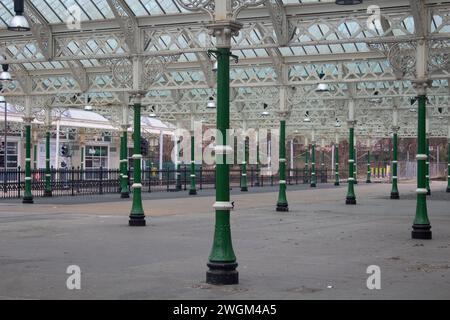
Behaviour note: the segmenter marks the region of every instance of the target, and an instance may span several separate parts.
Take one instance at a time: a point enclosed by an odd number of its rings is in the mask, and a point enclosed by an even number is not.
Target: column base
[[[316,187],[316,183],[312,183],[311,182],[310,187],[315,188]]]
[[[197,195],[197,193],[196,189],[190,189],[189,191],[189,195]]]
[[[390,198],[393,199],[397,199],[401,198],[399,196],[399,192],[391,192]]]
[[[49,191],[45,190],[43,196],[44,197],[52,197],[52,191]]]
[[[208,262],[207,265],[209,269],[206,273],[206,281],[208,284],[221,285],[234,285],[239,283],[239,275],[236,269],[238,265],[236,262],[226,263],[228,262]]]
[[[418,224],[413,224],[412,229],[413,227],[412,234],[412,239],[420,239],[427,240],[432,239],[431,225],[427,224],[428,225]]]
[[[356,198],[353,196],[347,196],[346,199],[346,204],[349,205],[356,205]]]
[[[130,214],[129,218],[129,226],[145,226],[146,224],[145,216],[143,215],[138,215]]]
[[[276,207],[276,211],[281,212],[288,212],[288,210],[289,212],[288,203],[277,203]]]
[[[446,192],[449,193],[450,193],[450,185],[448,188],[447,186]]]
[[[121,192],[121,198],[129,198],[130,197],[129,192]]]
[[[254,186],[257,187],[261,186],[260,185],[260,183],[259,182],[255,182]]]
[[[241,187],[241,192],[247,192],[248,191],[248,187]]]
[[[33,204],[34,202],[33,197],[28,196],[24,196],[23,199],[22,203],[25,204]]]
[[[354,184],[358,184],[358,181],[356,180],[354,180]]]
[[[429,189],[427,189],[427,194],[425,195],[431,195],[431,190]]]
[[[334,185],[335,186],[340,186],[340,183],[339,182],[335,182]]]
[[[372,183],[371,180],[366,180],[366,183]]]

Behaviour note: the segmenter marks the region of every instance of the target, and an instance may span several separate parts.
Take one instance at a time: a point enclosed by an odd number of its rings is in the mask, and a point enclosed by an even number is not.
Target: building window
[[[109,168],[108,167],[108,157],[109,159],[108,150],[108,146],[86,146],[85,151],[85,168],[88,169],[98,169],[101,167],[105,169]]]
[[[7,168],[10,169],[17,168],[18,166],[18,143],[16,142],[7,142]],[[0,168],[4,168],[4,151],[2,147],[0,150]]]

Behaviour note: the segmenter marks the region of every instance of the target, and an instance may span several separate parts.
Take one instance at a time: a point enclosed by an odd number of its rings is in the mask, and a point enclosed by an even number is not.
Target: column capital
[[[412,80],[412,84],[417,93],[418,96],[425,96],[427,91],[427,88],[431,86],[432,81],[429,79],[426,78],[422,79],[416,79]]]
[[[277,113],[280,119],[280,121],[285,121],[289,118],[290,114],[290,111],[278,111]]]
[[[216,21],[207,25],[207,27],[210,31],[208,32],[217,39],[216,48],[231,48],[231,37],[239,35],[239,30],[243,27],[242,23],[232,20],[228,21]]]
[[[35,118],[32,116],[24,116],[23,119],[24,122],[28,124],[32,124],[31,123]]]
[[[400,126],[392,126],[392,130],[394,133],[398,133],[398,132],[400,128]]]
[[[355,120],[347,120],[348,127],[350,128],[354,128],[355,124],[356,126],[357,121]]]
[[[131,104],[140,103],[142,103],[142,97],[143,99],[146,95],[147,91],[143,90],[133,90],[128,92],[129,95],[131,100]]]

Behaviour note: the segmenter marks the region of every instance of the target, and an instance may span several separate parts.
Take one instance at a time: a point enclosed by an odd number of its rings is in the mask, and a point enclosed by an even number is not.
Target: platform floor
[[[235,209],[232,213],[232,230],[234,247],[239,265],[240,285],[218,287],[204,283],[206,264],[212,241],[214,220],[212,205],[214,201],[213,190],[204,192],[202,196],[187,196],[185,192],[168,195],[148,195],[144,202],[148,227],[131,227],[127,226],[131,200],[117,200],[115,195],[89,198],[73,198],[37,199],[35,205],[24,205],[17,201],[0,202],[0,299],[450,299],[450,193],[445,193],[445,182],[432,182],[428,208],[434,240],[423,241],[411,240],[410,233],[415,211],[414,184],[400,184],[401,200],[389,200],[390,185],[384,184],[371,184],[360,183],[356,186],[357,206],[344,205],[346,189],[329,185],[311,189],[304,185],[288,188],[289,213],[279,213],[274,210],[277,197],[276,188],[267,187],[256,192],[240,193],[238,189],[232,191]],[[66,285],[66,267],[74,264],[81,267],[81,290],[67,290]],[[381,269],[381,290],[368,290],[366,268],[370,265],[378,265]]]

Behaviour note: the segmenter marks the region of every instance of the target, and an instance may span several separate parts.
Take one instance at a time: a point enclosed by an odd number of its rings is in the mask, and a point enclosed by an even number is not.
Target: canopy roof
[[[400,80],[392,65],[393,57],[386,54],[393,45],[411,51],[416,41],[425,36],[431,47],[430,56],[438,52],[447,52],[450,41],[450,0],[364,0],[361,6],[338,6],[331,0],[270,0],[276,8],[266,5],[244,9],[237,17],[244,27],[232,41],[232,50],[239,58],[238,63],[231,63],[231,124],[239,127],[245,118],[250,126],[273,127],[278,126],[279,85],[294,87],[289,102],[291,113],[287,124],[290,131],[309,132],[314,128],[330,141],[335,130],[345,132],[346,104],[349,98],[357,99],[357,120],[362,124],[356,134],[385,137],[390,134],[392,109],[395,99],[399,99],[401,126],[399,135],[416,136],[415,113],[410,111],[410,100],[417,94],[410,83],[414,78],[414,70],[408,70]],[[119,83],[113,74],[111,64],[135,54],[156,60],[162,57],[177,56],[176,61],[167,64],[147,88],[144,115],[155,111],[161,119],[175,123],[177,114],[193,115],[210,123],[215,122],[215,113],[206,108],[207,99],[214,94],[215,80],[211,59],[205,52],[215,47],[216,39],[209,34],[207,26],[211,18],[204,12],[187,12],[173,0],[30,0],[25,3],[27,17],[33,27],[31,32],[18,34],[6,31],[6,26],[13,14],[13,0],[3,0],[0,4],[0,62],[10,64],[15,79],[2,90],[8,100],[25,95],[56,96],[53,106],[79,108],[85,105],[88,97],[95,107],[95,111],[111,119],[111,108],[118,108],[123,101],[120,94],[131,89],[129,83]],[[432,86],[427,93],[430,97],[431,136],[447,136],[447,126],[450,67],[446,60],[428,67]],[[74,6],[80,8],[81,30],[69,29],[66,23]],[[331,92],[318,93],[314,90],[320,81],[331,86]],[[372,5],[380,6],[381,19],[372,19],[374,13],[367,8]],[[305,111],[310,112],[312,122],[306,125],[302,122]],[[263,103],[268,103],[269,116],[262,117]],[[340,129],[334,129],[336,117],[344,124]],[[406,66],[412,62],[407,54],[401,62]],[[279,32],[288,30],[290,36],[283,40]],[[425,34],[417,21],[425,18]],[[375,91],[382,101],[373,102]]]

